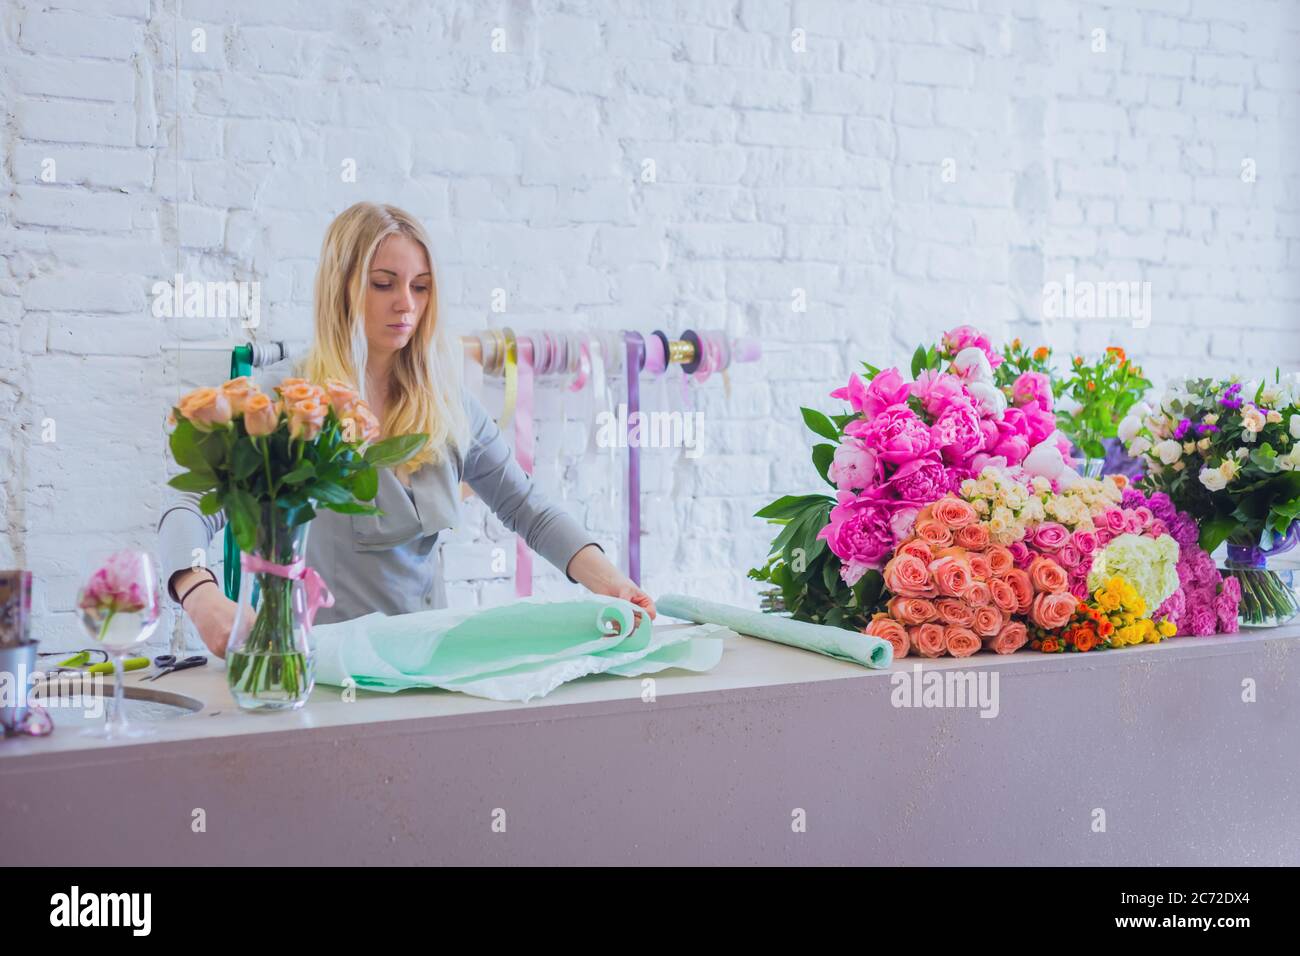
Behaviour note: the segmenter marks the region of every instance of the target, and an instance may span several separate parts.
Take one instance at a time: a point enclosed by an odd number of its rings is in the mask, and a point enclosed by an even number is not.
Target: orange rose
[[[1082,627],[1075,629],[1072,639],[1074,645],[1077,650],[1081,652],[1087,652],[1096,647],[1099,642],[1096,633],[1091,628]]]
[[[935,587],[931,580],[928,566],[913,554],[897,554],[884,566],[883,575],[885,585],[891,593],[908,597],[932,597],[935,593]]]
[[[227,424],[231,419],[231,410],[229,400],[222,392],[215,388],[205,387],[195,390],[182,397],[177,407],[182,415],[201,431],[207,432],[218,426]]]
[[[957,597],[964,595],[972,582],[970,565],[965,559],[954,556],[944,556],[930,563],[929,571],[939,594]]]
[[[1077,599],[1069,592],[1059,592],[1055,593],[1039,593],[1034,599],[1030,615],[1034,623],[1045,630],[1055,630],[1064,626],[1069,621],[1075,610]]]
[[[983,551],[989,544],[989,534],[988,527],[982,523],[973,523],[960,528],[955,534],[955,540],[958,545],[974,551]]]
[[[977,608],[989,605],[991,601],[991,590],[987,583],[976,580],[971,583],[964,596],[964,600],[973,607]]]
[[[283,384],[279,387],[280,394],[287,404],[291,405],[306,401],[313,401],[324,404],[326,399],[324,390],[314,385],[307,383],[299,383],[286,388]]]
[[[928,622],[909,629],[908,633],[912,647],[924,657],[933,658],[943,655],[946,648],[944,626],[934,622]]]
[[[986,554],[981,552],[975,551],[968,554],[967,559],[971,567],[973,577],[978,581],[987,581],[993,576],[990,563]]]
[[[313,399],[307,399],[294,403],[289,412],[291,438],[314,441],[321,431],[327,413],[328,407]]]
[[[901,658],[906,656],[910,648],[911,643],[908,632],[901,624],[884,614],[877,613],[866,627],[862,629],[862,633],[880,638],[889,642],[893,649],[893,658]]]
[[[902,596],[894,596],[888,603],[889,616],[902,624],[910,626],[920,624],[933,619],[937,612],[934,604],[927,599]]]
[[[988,582],[992,603],[1001,610],[1008,613],[1015,613],[1019,603],[1015,591],[1007,581],[1001,578],[993,578]]]
[[[1055,594],[1065,591],[1068,586],[1068,576],[1066,571],[1053,560],[1044,556],[1037,556],[1031,562],[1027,571],[1031,582],[1037,591]]]
[[[968,626],[973,623],[975,610],[963,600],[954,598],[941,598],[933,602],[939,621],[946,625],[955,625]]]
[[[947,496],[933,503],[933,517],[948,528],[955,531],[977,522],[978,517],[972,505],[962,499],[952,496]]]
[[[248,434],[255,437],[267,435],[273,433],[278,426],[280,408],[277,403],[273,403],[268,396],[260,391],[246,398],[244,409],[244,425]]]
[[[987,549],[986,553],[992,575],[999,577],[1003,576],[1014,567],[1014,559],[1009,549],[1001,545],[993,545]]]
[[[333,378],[325,380],[324,387],[328,402],[335,412],[337,417],[341,419],[352,406],[360,400],[360,395],[358,391],[346,383]]]
[[[311,385],[305,378],[297,377],[289,377],[281,380],[275,389],[283,395],[287,389],[300,385]]]
[[[952,534],[946,525],[934,518],[924,518],[918,517],[914,526],[914,532],[920,539],[932,547],[946,547],[952,543]]]
[[[223,383],[220,387],[221,392],[226,396],[230,404],[232,415],[244,414],[247,400],[254,394],[259,394],[259,390],[247,376],[240,376]]]
[[[1054,653],[1060,651],[1061,649],[1055,637],[1042,641],[1039,648],[1043,653]]]
[[[990,648],[997,654],[1012,654],[1027,642],[1027,629],[1025,623],[1018,621],[1008,621],[988,643]]]
[[[980,649],[982,643],[979,637],[969,628],[957,625],[950,625],[944,629],[944,641],[946,650],[954,657],[962,658],[970,656]]]
[[[972,628],[980,637],[995,637],[1004,625],[1004,617],[997,607],[990,605],[977,608],[974,617]]]
[[[916,538],[912,538],[897,547],[895,554],[910,554],[914,555],[928,565],[934,556],[930,546],[925,542]]]
[[[1021,613],[1027,612],[1032,603],[1034,595],[1034,589],[1028,575],[1023,569],[1013,568],[1005,575],[1004,580],[1012,588],[1017,600],[1016,612]]]
[[[343,440],[349,442],[367,443],[375,441],[379,437],[381,430],[380,423],[363,399],[346,408],[340,417],[341,432]]]

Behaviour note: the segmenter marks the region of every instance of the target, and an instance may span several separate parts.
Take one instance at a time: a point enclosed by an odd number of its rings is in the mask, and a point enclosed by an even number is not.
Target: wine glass
[[[122,549],[93,564],[78,594],[77,608],[83,625],[91,636],[103,646],[113,664],[116,679],[113,705],[103,724],[83,731],[85,735],[108,739],[144,737],[157,732],[153,726],[129,724],[124,705],[124,677],[122,661],[130,649],[147,641],[157,627],[161,617],[160,572],[152,556],[140,550]]]

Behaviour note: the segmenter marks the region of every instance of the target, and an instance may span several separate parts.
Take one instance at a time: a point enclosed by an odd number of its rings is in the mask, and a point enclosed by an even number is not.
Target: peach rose
[[[928,622],[909,629],[908,633],[912,647],[924,657],[933,658],[943,655],[946,649],[945,640],[945,631],[943,625],[933,622]]]
[[[261,393],[247,376],[240,376],[223,383],[220,387],[221,392],[226,396],[230,404],[232,415],[244,414],[247,401],[252,395]]]
[[[379,437],[381,430],[380,423],[364,400],[360,400],[348,407],[340,417],[341,433],[344,441],[350,442],[367,443],[375,441]]]
[[[324,390],[317,386],[307,383],[299,383],[286,388],[282,384],[279,389],[280,393],[287,405],[292,405],[305,401],[313,401],[324,405],[327,399]]]
[[[897,554],[884,566],[883,575],[885,585],[891,593],[908,597],[929,597],[935,595],[935,587],[930,577],[928,566],[913,554]]]
[[[968,553],[967,559],[971,567],[973,577],[978,581],[988,581],[992,576],[991,567],[986,554],[976,551]]]
[[[324,387],[328,402],[335,412],[337,417],[341,419],[348,410],[361,399],[358,391],[346,383],[333,378],[325,380]]]
[[[957,544],[970,550],[981,551],[987,547],[989,542],[989,531],[987,526],[981,523],[973,523],[960,528],[955,532],[955,540]]]
[[[182,397],[177,406],[182,415],[201,431],[211,431],[214,427],[227,424],[231,419],[231,410],[228,398],[219,389],[204,387],[195,390]]]
[[[902,596],[894,596],[888,603],[889,616],[901,623],[909,626],[924,623],[935,618],[937,612],[934,603],[927,599]]]
[[[327,413],[328,407],[313,399],[306,399],[301,401],[294,403],[289,411],[290,431],[291,437],[308,441],[313,441],[319,435]]]
[[[992,603],[1004,612],[1013,613],[1017,611],[1019,603],[1016,593],[1009,583],[1001,578],[993,578],[988,582]]]
[[[944,641],[946,650],[954,657],[962,658],[970,656],[981,649],[982,643],[979,637],[969,628],[957,625],[950,625],[944,629]]]
[[[862,633],[880,638],[889,642],[893,649],[894,658],[905,657],[910,649],[911,643],[908,630],[887,615],[878,613],[866,627],[862,629]]]
[[[282,396],[287,389],[300,385],[311,385],[305,378],[297,377],[289,377],[281,380],[276,387],[276,391],[280,392]]]
[[[977,608],[989,605],[991,602],[991,590],[987,583],[976,580],[972,582],[964,596],[964,600],[973,607]]]
[[[912,554],[924,562],[927,566],[934,557],[933,553],[929,545],[925,542],[916,538],[913,538],[900,545],[896,550],[896,554]]]
[[[972,628],[980,637],[991,637],[996,635],[1001,629],[1004,623],[1004,618],[1002,613],[997,607],[990,605],[977,608],[974,617]]]
[[[1027,570],[1031,582],[1036,591],[1051,593],[1061,593],[1067,589],[1069,582],[1068,573],[1052,559],[1039,555],[1032,560]]]
[[[1077,599],[1069,592],[1058,592],[1054,593],[1040,593],[1034,599],[1030,615],[1035,624],[1047,630],[1054,630],[1065,626],[1068,622],[1076,609]]]
[[[972,581],[970,565],[964,558],[949,555],[938,558],[930,564],[929,571],[938,592],[944,595],[958,597],[964,595]]]
[[[1009,549],[1001,545],[993,545],[986,550],[992,576],[1001,577],[1015,566],[1013,557]]]
[[[1022,569],[1014,568],[1007,572],[1003,579],[1013,589],[1017,602],[1016,612],[1023,613],[1028,611],[1032,603],[1034,595],[1034,589],[1027,573]]]
[[[1026,625],[1019,621],[1008,621],[1000,630],[998,634],[985,643],[987,647],[999,654],[1011,654],[1027,643],[1028,637]]]
[[[939,621],[946,625],[954,625],[968,626],[972,624],[974,619],[974,608],[961,599],[953,598],[939,598],[934,604]]]
[[[946,527],[955,531],[975,523],[978,517],[972,505],[957,497],[947,496],[933,503],[933,517]]]
[[[933,547],[945,547],[952,543],[952,532],[944,524],[933,518],[924,518],[918,517],[914,526],[914,532],[918,538]]]
[[[267,435],[273,433],[278,425],[280,409],[278,403],[273,403],[267,394],[258,392],[246,398],[244,409],[244,425],[248,434],[255,437]]]

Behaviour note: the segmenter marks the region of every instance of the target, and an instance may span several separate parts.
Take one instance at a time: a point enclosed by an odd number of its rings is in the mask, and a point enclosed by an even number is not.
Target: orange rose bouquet
[[[239,608],[227,649],[227,679],[237,703],[246,709],[281,709],[302,707],[312,686],[309,634],[316,609],[334,602],[325,583],[305,562],[305,534],[319,507],[345,514],[379,514],[372,502],[378,490],[378,468],[400,465],[420,450],[428,439],[426,434],[398,435],[379,441],[380,423],[354,388],[335,380],[319,385],[296,378],[285,379],[269,396],[242,375],[215,388],[200,388],[184,396],[170,414],[170,451],[185,471],[168,481],[173,488],[199,495],[199,508],[207,516],[223,510],[240,551],[241,585]],[[251,623],[243,610],[260,595],[261,603]]]

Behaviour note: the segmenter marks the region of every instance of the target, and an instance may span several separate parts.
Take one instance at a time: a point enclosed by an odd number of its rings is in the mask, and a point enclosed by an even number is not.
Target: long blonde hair
[[[469,427],[461,396],[462,354],[438,319],[436,279],[433,275],[432,245],[425,230],[414,217],[393,205],[359,202],[338,215],[330,225],[324,239],[314,292],[315,340],[304,362],[304,377],[317,383],[333,378],[353,383],[364,397],[367,344],[364,313],[365,289],[372,258],[382,239],[400,233],[420,243],[430,261],[431,291],[426,312],[419,320],[411,340],[394,358],[389,399],[381,424],[384,436],[421,432],[430,436],[421,452],[401,467],[410,473],[425,464],[441,461],[450,443],[463,447]]]

